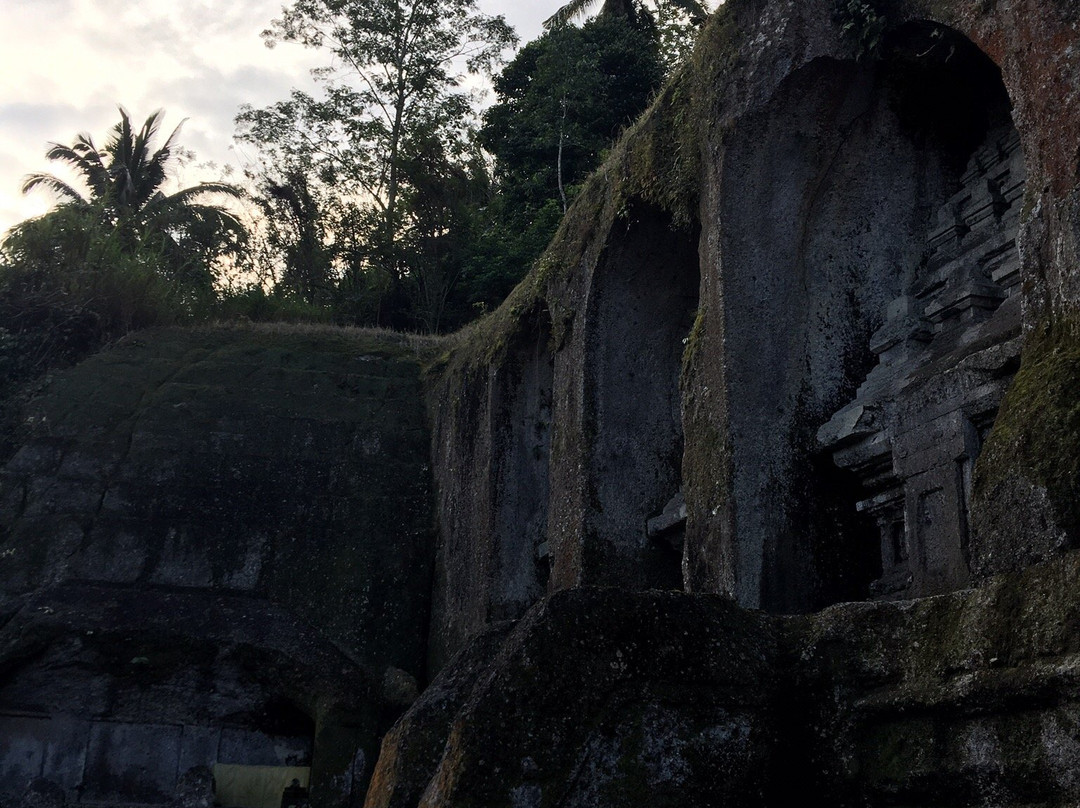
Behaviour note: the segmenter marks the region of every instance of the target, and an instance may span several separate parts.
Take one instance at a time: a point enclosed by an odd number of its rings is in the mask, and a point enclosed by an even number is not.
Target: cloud
[[[195,150],[200,160],[236,165],[240,160],[232,147],[233,121],[241,102],[263,107],[287,96],[292,86],[310,86],[309,69],[325,61],[325,56],[291,44],[267,50],[259,35],[281,11],[282,0],[141,0],[0,0],[4,5],[4,24],[0,29],[0,230],[41,211],[48,200],[21,197],[18,192],[22,176],[32,171],[54,169],[43,159],[47,141],[69,142],[78,132],[89,131],[100,144],[117,119],[116,104],[123,104],[138,123],[157,108],[167,110],[166,129],[187,118],[179,143]],[[541,22],[561,4],[557,1],[479,0],[483,13],[503,13],[525,41],[538,35]],[[190,182],[203,178],[186,169],[184,179]]]
[[[0,127],[8,131],[16,130],[23,131],[49,131],[58,130],[80,110],[70,105],[17,102],[6,104],[0,104]]]

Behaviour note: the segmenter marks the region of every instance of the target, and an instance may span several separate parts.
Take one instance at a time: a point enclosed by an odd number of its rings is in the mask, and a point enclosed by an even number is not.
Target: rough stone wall
[[[60,585],[28,598],[0,632],[0,798],[17,798],[28,782],[41,776],[61,788],[71,804],[169,804],[185,771],[217,764],[312,767],[312,786],[327,804],[336,804],[350,793],[331,749],[320,747],[316,734],[344,724],[350,726],[349,757],[360,748],[367,761],[356,774],[360,789],[374,755],[383,696],[375,677],[286,610],[241,594],[148,590],[85,583]]]
[[[429,449],[419,357],[404,338],[328,329],[238,327],[143,332],[47,382],[27,407],[21,446],[0,473],[0,670],[0,783],[17,797],[29,776],[45,776],[86,801],[163,803],[187,768],[216,764],[312,766],[312,788],[323,805],[341,804],[363,793],[380,733],[425,676],[427,619],[434,551]],[[274,713],[292,714],[291,729],[275,727]]]
[[[563,449],[557,459],[561,468],[549,508],[550,540],[556,563],[553,587],[603,585],[636,588],[681,588],[680,560],[670,546],[649,540],[646,523],[680,492],[683,443],[679,377],[682,353],[698,304],[697,233],[673,227],[670,217],[645,205],[627,210],[611,236],[595,271],[587,278],[583,311],[563,351],[581,362],[559,362],[555,378],[555,443]],[[578,507],[564,511],[563,500],[577,497]]]
[[[473,649],[462,653],[384,742],[374,782],[380,785],[366,806],[513,806],[755,805],[770,780],[777,717],[767,706],[776,682],[768,665],[774,657],[772,630],[761,615],[743,611],[718,598],[584,588],[556,594],[533,609],[481,666]],[[467,670],[472,680],[447,711],[445,695]],[[437,756],[420,758],[410,752],[418,746],[440,750]],[[405,755],[412,767],[399,765]],[[479,642],[490,645],[487,634]]]
[[[682,584],[694,591],[728,593],[746,605],[798,612],[843,600],[947,591],[1014,563],[984,558],[1042,558],[1055,549],[1010,554],[1000,548],[1028,541],[1041,549],[1067,546],[1038,468],[1020,479],[990,480],[974,464],[1016,364],[1016,326],[1067,320],[1074,232],[1069,215],[1078,157],[1067,123],[1079,118],[1076,10],[1064,3],[898,0],[868,3],[866,20],[845,19],[831,0],[772,2],[732,0],[703,29],[694,56],[586,185],[548,251],[503,308],[459,341],[439,374],[437,414],[456,397],[476,403],[451,431],[441,427],[437,464],[460,478],[442,492],[444,509],[466,501],[452,492],[481,489],[489,469],[519,465],[481,423],[500,401],[513,400],[522,360],[509,344],[550,347],[553,366],[550,454],[546,459],[549,591],[595,583],[635,588],[673,585],[654,560],[670,544],[649,540],[649,520],[661,516],[683,546]],[[524,556],[511,539],[482,524],[490,511],[480,498],[472,516],[444,524],[440,570],[449,636],[463,638],[493,617],[518,613],[528,598],[504,598],[509,610],[487,601],[505,585],[498,565],[476,559],[465,568],[455,558]],[[821,429],[905,351],[921,344],[923,329],[934,345],[905,367],[887,402],[893,469],[879,481],[840,461]],[[895,526],[871,500],[885,493],[885,477],[913,481],[904,519],[920,570],[903,570],[905,548],[891,555]],[[531,478],[502,474],[499,497],[510,502],[546,475],[540,463]],[[881,22],[884,33],[872,55],[844,30]],[[1007,514],[1036,512],[1034,530],[1010,531]],[[551,331],[530,342],[528,321],[550,317]],[[898,351],[887,332],[915,318]],[[932,468],[961,475],[946,486],[924,475]],[[939,525],[925,541],[914,535],[919,519]],[[939,217],[951,211],[960,216],[961,235]],[[671,468],[668,454],[682,443],[682,468]],[[932,399],[940,412],[931,419],[918,413]],[[543,591],[544,566],[526,591]],[[684,343],[679,388],[671,381]],[[684,311],[699,304],[692,329]],[[669,403],[681,407],[681,418],[670,420]],[[931,490],[947,491],[937,509]]]
[[[679,380],[681,355],[694,318],[697,291],[696,230],[650,205],[623,212],[614,232],[590,231],[584,236],[601,258],[598,269],[577,274],[560,293],[560,309],[515,302],[527,293],[528,280],[496,315],[460,336],[444,367],[435,371],[430,399],[435,427],[434,461],[440,507],[440,538],[433,609],[432,662],[436,669],[473,633],[491,621],[519,617],[548,590],[588,584],[680,587],[679,552],[667,541],[651,541],[646,526],[679,491],[682,445]],[[579,297],[587,302],[572,327],[557,317],[569,314],[565,302]]]
[[[358,657],[377,659],[420,675],[424,665],[423,632],[431,557],[431,489],[419,362],[401,347],[360,336],[244,329],[153,332],[136,336],[54,379],[26,411],[26,440],[0,473],[0,579],[4,600],[71,579],[125,585],[245,590],[288,606]]]
[[[503,363],[474,370],[431,393],[436,440],[432,450],[439,502],[439,541],[432,607],[431,660],[436,669],[477,629],[492,621],[516,618],[545,593],[550,563],[547,540],[547,503],[552,414],[553,361],[548,346],[550,332],[541,316],[516,342]]]
[[[1066,806],[1080,799],[1076,693],[1080,559],[1076,555],[993,581],[979,589],[909,602],[842,604],[813,616],[771,617],[737,608],[722,598],[686,594],[583,589],[557,594],[532,610],[478,672],[476,653],[464,653],[435,683],[431,703],[423,696],[384,743],[376,777],[381,794],[409,795],[399,801],[369,798],[368,806],[589,806],[596,808],[635,805],[765,808],[799,805],[860,806]],[[445,694],[466,670],[475,685],[447,711]],[[442,750],[439,758],[408,757],[416,766],[398,765],[417,743]]]
[[[719,234],[717,249],[723,269],[705,260],[707,284],[715,288],[724,310],[728,398],[734,474],[730,496],[737,504],[733,518],[736,598],[748,605],[791,611],[833,600],[859,598],[858,585],[829,581],[818,546],[826,540],[844,544],[831,572],[842,575],[842,563],[858,564],[861,535],[820,506],[837,496],[838,483],[814,469],[811,434],[867,371],[870,334],[882,324],[887,303],[899,293],[905,269],[917,265],[929,200],[942,195],[940,162],[905,137],[873,70],[821,59],[790,76],[760,115],[751,115],[736,126],[717,177],[719,204],[707,221]]]
[[[1080,753],[1075,728],[1078,705],[1075,696],[1078,557],[1074,554],[1015,574],[988,579],[979,589],[891,605],[845,604],[813,617],[785,621],[796,691],[805,692],[811,737],[821,739],[813,749],[807,770],[825,773],[825,785],[849,804],[952,805],[1065,805],[1077,802],[1080,783],[1075,776]]]

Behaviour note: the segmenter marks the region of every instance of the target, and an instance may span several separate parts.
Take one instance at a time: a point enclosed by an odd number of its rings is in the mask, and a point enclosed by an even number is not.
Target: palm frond
[[[551,30],[567,24],[572,20],[586,13],[597,0],[572,0],[558,9],[553,15],[543,22],[543,26],[545,30]]]
[[[83,209],[91,215],[82,223],[89,227],[101,228],[108,238],[119,238],[123,250],[153,249],[173,241],[180,252],[175,257],[179,263],[195,259],[182,254],[186,249],[201,262],[213,260],[214,250],[237,250],[247,238],[247,229],[239,215],[216,204],[213,197],[242,199],[245,193],[234,185],[223,182],[207,182],[167,194],[162,190],[168,179],[168,170],[176,151],[176,142],[181,126],[177,126],[159,149],[153,151],[163,114],[160,110],[149,116],[138,130],[134,128],[130,115],[120,106],[120,120],[110,131],[104,148],[99,149],[88,134],[80,134],[70,146],[51,143],[46,156],[70,167],[80,175],[89,190],[89,195],[80,192],[79,183],[70,184],[48,173],[30,174],[23,182],[24,193],[40,187],[53,192],[59,199],[59,207],[70,210]]]
[[[35,173],[26,176],[21,187],[22,194],[27,194],[37,188],[42,188],[52,193],[58,197],[61,204],[85,204],[89,202],[77,190],[67,183],[51,174]]]
[[[195,199],[204,195],[221,195],[236,199],[242,199],[245,195],[243,190],[234,185],[222,182],[205,182],[197,185],[185,188],[168,195],[159,195],[151,200],[148,204],[157,207],[175,207],[193,204]]]
[[[174,147],[174,141],[187,119],[185,118],[176,126],[157,153],[159,155],[163,155],[166,160],[170,156]]]
[[[166,195],[157,193],[142,210],[142,218],[146,221],[155,221],[158,227],[181,225],[187,220],[194,218],[212,222],[222,230],[246,234],[246,228],[235,214],[216,205],[202,203],[198,201],[203,196],[221,195],[236,199],[242,199],[245,195],[242,189],[227,183],[215,182],[206,182]]]
[[[167,180],[167,167],[172,157],[173,141],[183,123],[177,126],[164,143],[156,152],[150,154],[151,144],[158,132],[163,114],[163,110],[157,110],[148,117],[135,140],[132,161],[132,167],[134,174],[134,188],[136,205],[146,204],[150,199]]]
[[[228,232],[241,239],[246,238],[248,234],[247,227],[237,215],[229,211],[210,205],[194,205],[187,208],[197,217],[216,224],[221,231]]]
[[[52,142],[45,156],[50,160],[65,163],[78,173],[89,190],[92,198],[100,197],[108,183],[108,173],[103,162],[101,153],[97,150],[89,136],[82,133],[71,147]]]

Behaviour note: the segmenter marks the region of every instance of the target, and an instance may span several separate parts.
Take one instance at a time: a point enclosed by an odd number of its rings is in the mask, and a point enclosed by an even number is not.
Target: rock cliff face
[[[694,55],[583,189],[547,252],[499,311],[419,355],[399,338],[350,333],[219,330],[141,335],[55,379],[29,409],[27,437],[1,473],[0,781],[88,803],[157,804],[206,782],[205,766],[266,790],[293,767],[310,773],[315,804],[378,807],[717,805],[1065,806],[1080,802],[1076,690],[1080,520],[1080,145],[1080,6],[1063,0],[728,0],[703,28]],[[388,733],[390,721],[439,670],[421,697]]]
[[[408,783],[409,800],[369,805],[792,804],[810,789],[837,804],[1069,804],[1077,799],[1068,772],[1077,762],[1066,679],[1072,642],[1053,627],[1068,624],[1073,557],[1019,574],[1074,549],[1078,538],[1077,181],[1080,164],[1080,8],[1068,3],[901,0],[855,3],[730,0],[707,24],[692,59],[587,185],[544,258],[501,310],[461,338],[435,376],[436,476],[444,513],[481,486],[496,508],[466,509],[441,522],[432,657],[436,668],[485,624],[521,613],[524,592],[545,590],[551,597],[529,612],[451,720],[415,732],[446,739],[439,764],[376,780]],[[628,593],[657,587],[726,595],[739,605],[780,614],[810,612],[845,601],[902,600],[972,588],[975,592],[898,605],[837,606],[815,617],[762,619],[751,632],[727,606],[685,622],[673,616],[712,600]],[[732,665],[699,675],[709,643],[680,639],[723,612]],[[574,678],[582,670],[617,668],[639,651],[656,664],[629,662],[626,679],[588,687]],[[638,628],[617,655],[605,645],[624,620]],[[644,602],[672,620],[660,626],[639,618]],[[531,396],[552,406],[497,415]],[[570,594],[590,585],[617,587],[622,594]],[[393,761],[407,734],[389,737],[384,753]],[[505,524],[546,525],[546,534],[504,530]],[[701,680],[714,702],[693,702]],[[528,457],[514,441],[529,434]]]
[[[1061,435],[1073,446],[1075,409],[1058,394],[1050,404],[1052,424],[1032,419],[1033,391],[1006,396],[1027,333],[1030,372],[1075,374],[1064,354],[1073,343],[1077,146],[1064,121],[1078,116],[1077,12],[1070,4],[954,2],[759,2],[732,0],[705,27],[692,61],[669,85],[586,188],[544,258],[501,311],[468,333],[441,373],[436,401],[471,401],[440,434],[435,470],[444,509],[476,485],[486,485],[518,524],[547,525],[546,536],[526,541],[487,522],[491,509],[481,507],[441,522],[440,584],[433,608],[438,660],[486,621],[521,614],[522,592],[595,584],[640,589],[659,586],[728,594],[743,606],[783,613],[806,612],[849,599],[918,597],[957,590],[996,572],[1020,568],[1073,547],[1075,471],[1050,444]],[[541,388],[552,409],[534,411],[533,456],[522,462],[508,432],[474,440],[481,419]],[[512,577],[499,565],[476,566],[454,548],[466,547],[488,559],[518,558]],[[523,356],[553,369],[537,387]],[[530,584],[512,596],[499,586],[509,578]],[[447,406],[436,406],[437,423],[448,423]],[[523,498],[529,478],[546,482]],[[504,471],[529,463],[529,477]],[[993,429],[1004,399],[1005,424]],[[468,457],[473,475],[454,461]]]
[[[65,789],[70,801],[110,804],[169,801],[180,775],[197,766],[310,766],[313,792],[326,806],[362,797],[381,731],[424,674],[425,633],[433,556],[430,474],[419,359],[401,339],[319,330],[236,328],[141,333],[51,380],[27,410],[24,442],[2,471],[0,566],[3,624],[0,634],[0,784],[21,791],[27,777],[43,776]]]
[[[978,589],[913,602],[841,604],[814,616],[779,617],[741,610],[723,597],[666,592],[582,589],[558,593],[532,610],[514,629],[498,652],[446,710],[446,692],[474,667],[478,649],[468,649],[455,659],[385,741],[366,808],[397,806],[733,806],[760,808],[796,805],[1065,806],[1080,800],[1076,698],[1080,562],[1073,558],[991,581]],[[411,742],[421,737],[442,754],[397,765]]]

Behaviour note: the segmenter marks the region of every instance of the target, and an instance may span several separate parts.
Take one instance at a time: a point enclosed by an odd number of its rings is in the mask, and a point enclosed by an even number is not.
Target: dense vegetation
[[[237,136],[258,152],[244,189],[218,181],[167,193],[169,167],[181,155],[175,130],[157,147],[162,115],[154,112],[137,131],[125,110],[101,148],[86,134],[69,145],[53,144],[46,156],[72,168],[82,187],[45,173],[28,176],[23,191],[51,190],[58,202],[51,212],[13,227],[0,246],[0,383],[10,387],[54,365],[77,360],[118,335],[149,325],[210,319],[305,320],[437,332],[451,330],[498,304],[541,254],[577,190],[624,128],[644,109],[692,34],[696,2],[611,0],[581,26],[571,24],[590,4],[570,2],[505,66],[501,60],[517,39],[503,18],[483,15],[472,0],[294,0],[263,34],[268,46],[302,45],[327,54],[317,97],[294,90],[289,98],[265,108],[243,107],[237,117]],[[495,99],[486,109],[464,80],[469,72],[490,77]]]
[[[46,156],[71,168],[85,186],[81,189],[51,174],[35,173],[25,178],[24,192],[46,187],[58,198],[57,206],[46,215],[21,223],[9,232],[0,247],[0,397],[6,396],[8,387],[39,374],[51,365],[77,360],[109,340],[136,328],[190,318],[206,311],[217,301],[216,272],[223,263],[238,261],[247,248],[247,231],[234,213],[214,202],[241,197],[239,189],[223,183],[203,183],[169,194],[164,191],[171,163],[177,158],[176,129],[156,151],[152,147],[161,125],[161,113],[153,113],[137,132],[124,109],[101,149],[88,134],[79,135],[71,146],[53,143]]]

